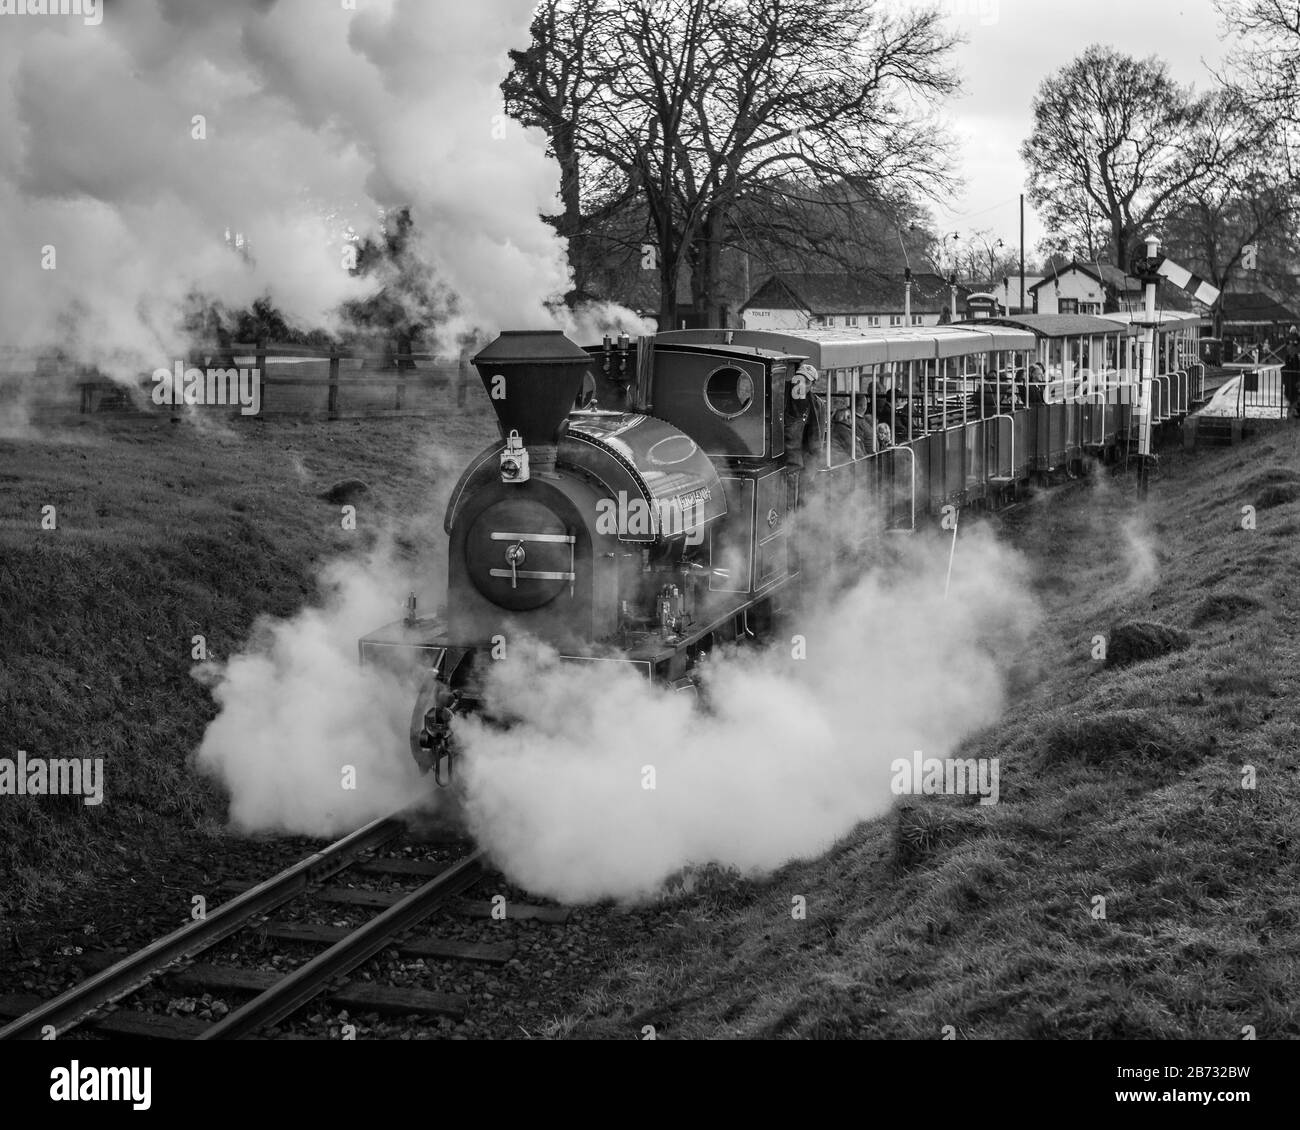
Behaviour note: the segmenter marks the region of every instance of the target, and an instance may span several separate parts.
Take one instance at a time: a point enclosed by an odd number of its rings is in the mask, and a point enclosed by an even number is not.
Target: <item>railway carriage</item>
[[[716,329],[682,330],[580,348],[558,332],[506,332],[474,359],[499,422],[500,438],[471,461],[452,493],[444,521],[449,540],[448,601],[435,617],[408,615],[360,640],[362,663],[389,663],[422,674],[411,725],[411,753],[442,784],[449,778],[455,715],[482,707],[482,674],[508,643],[527,635],[548,641],[568,662],[629,664],[652,681],[694,691],[699,661],[717,645],[764,636],[800,576],[790,531],[793,511],[810,495],[826,492],[888,529],[913,530],[921,514],[948,506],[997,505],[1032,477],[1077,470],[1089,454],[1112,459],[1133,431],[1137,327],[1110,318],[1032,315],[942,327],[778,332]],[[1160,401],[1161,419],[1184,409],[1186,382],[1167,372]],[[1183,360],[1183,327],[1169,327],[1167,367]]]

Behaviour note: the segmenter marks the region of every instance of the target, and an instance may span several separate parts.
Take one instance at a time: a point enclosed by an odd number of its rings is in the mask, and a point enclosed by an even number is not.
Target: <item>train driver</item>
[[[812,393],[820,378],[816,367],[805,361],[792,372],[788,369],[785,412],[785,447],[788,466],[802,468],[805,463],[805,452],[812,450],[809,440],[816,443],[816,437],[810,433],[809,424],[812,411]],[[810,432],[816,432],[815,426]]]

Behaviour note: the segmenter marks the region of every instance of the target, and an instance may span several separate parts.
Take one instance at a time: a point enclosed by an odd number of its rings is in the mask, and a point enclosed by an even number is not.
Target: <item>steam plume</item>
[[[713,862],[756,873],[822,850],[860,821],[884,812],[891,803],[889,763],[918,749],[928,757],[945,757],[968,731],[993,722],[1002,709],[1004,660],[1022,646],[1035,618],[1021,561],[978,530],[962,535],[950,597],[942,598],[949,540],[922,540],[905,548],[891,568],[870,570],[835,596],[823,591],[789,625],[806,643],[806,659],[794,659],[799,640],[782,639],[765,651],[739,650],[710,660],[706,682],[709,712],[693,711],[686,697],[662,690],[611,664],[561,664],[545,646],[521,640],[491,672],[487,710],[514,723],[504,730],[469,717],[458,730],[466,750],[467,812],[472,830],[506,872],[523,887],[567,901],[644,898],[682,867]],[[801,545],[817,545],[818,537],[805,525]],[[654,789],[645,788],[647,766],[654,769]],[[809,578],[827,575],[807,560]]]
[[[462,329],[551,324],[544,305],[569,287],[564,244],[538,216],[554,210],[558,175],[541,133],[504,118],[498,86],[508,67],[506,51],[527,44],[532,0],[471,4],[450,0],[367,0],[355,10],[317,0],[124,0],[106,7],[98,27],[71,17],[7,17],[0,43],[0,82],[11,92],[14,112],[0,117],[0,246],[6,247],[6,269],[0,282],[0,343],[28,349],[57,345],[124,378],[150,372],[184,347],[181,318],[194,292],[239,309],[265,293],[294,323],[330,327],[339,303],[374,286],[343,269],[347,240],[376,232],[381,211],[410,206],[420,244],[418,250],[449,295],[438,342],[446,349]]]

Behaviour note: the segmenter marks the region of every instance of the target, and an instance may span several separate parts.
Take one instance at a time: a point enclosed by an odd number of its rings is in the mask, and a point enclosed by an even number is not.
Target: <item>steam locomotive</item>
[[[1133,418],[1137,327],[1100,316],[1031,316],[961,326],[876,330],[682,330],[581,348],[557,331],[507,331],[472,359],[499,421],[500,439],[471,460],[452,492],[443,524],[449,537],[448,597],[444,616],[407,617],[360,640],[361,663],[395,663],[423,671],[409,731],[412,756],[441,785],[452,777],[454,717],[481,706],[483,672],[510,642],[526,634],[548,642],[569,662],[629,664],[653,681],[692,692],[700,659],[717,646],[765,637],[800,575],[791,519],[803,496],[831,487],[869,507],[884,528],[912,529],[919,511],[1001,501],[1030,477],[1068,469],[1089,456],[1117,459],[1138,427],[1182,418],[1195,396],[1193,323],[1164,325],[1156,341],[1162,360],[1150,419]],[[1017,393],[1036,358],[1047,387],[1033,404]]]

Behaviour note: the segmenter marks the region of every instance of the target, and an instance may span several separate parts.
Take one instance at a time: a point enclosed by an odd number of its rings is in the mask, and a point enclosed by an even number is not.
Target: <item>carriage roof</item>
[[[1012,327],[984,324],[977,326],[942,326],[871,329],[834,328],[779,331],[705,329],[670,331],[657,335],[656,340],[669,344],[692,344],[727,345],[777,351],[805,357],[820,370],[869,366],[895,361],[929,360],[992,351],[1033,349],[1035,339],[1031,333]]]
[[[987,320],[1005,326],[1022,328],[1041,338],[1056,338],[1112,335],[1119,333],[1128,336],[1136,332],[1130,325],[1118,321],[1115,316],[1105,316],[1082,314],[1022,314],[1005,316]]]

